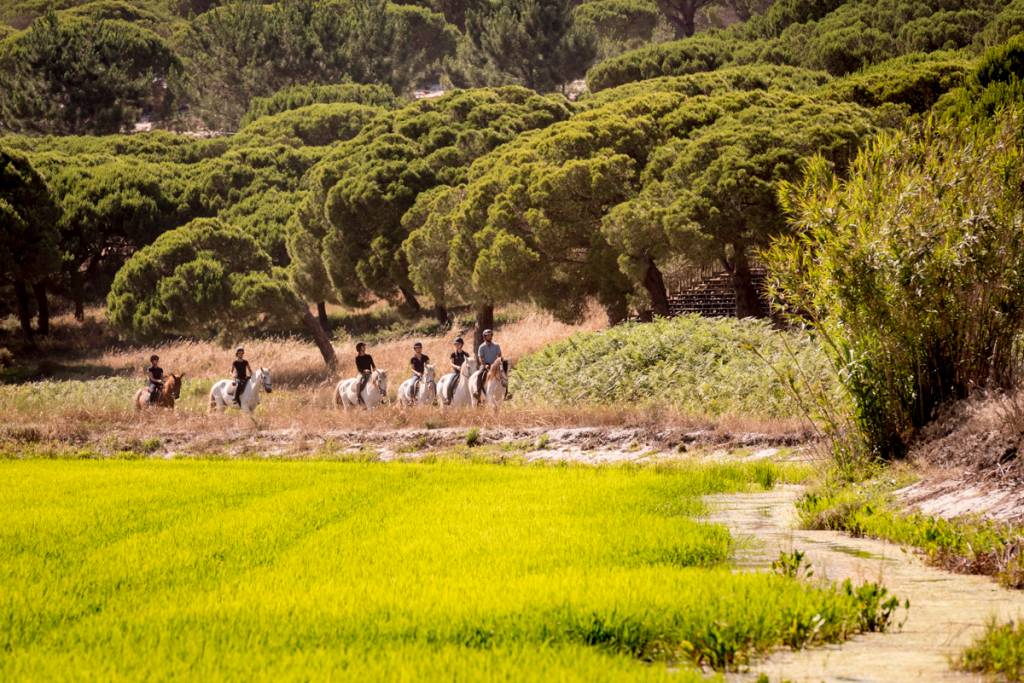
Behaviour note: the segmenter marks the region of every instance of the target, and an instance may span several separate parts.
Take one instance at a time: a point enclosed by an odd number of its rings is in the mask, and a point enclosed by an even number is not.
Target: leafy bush
[[[699,316],[684,316],[650,323],[624,324],[605,331],[576,335],[519,361],[510,379],[517,400],[557,404],[634,402],[669,405],[698,415],[747,414],[766,416],[791,416],[801,413],[786,383],[825,375],[825,357],[809,339],[797,333],[779,332],[763,321],[703,318]]]
[[[239,124],[243,127],[259,118],[301,108],[315,104],[327,104],[348,103],[388,109],[396,106],[398,101],[393,91],[385,85],[348,83],[336,84],[318,84],[314,83],[288,87],[268,97],[258,97],[253,99],[245,116]]]
[[[1016,342],[1024,326],[1024,197],[1019,178],[1024,169],[1024,146],[1018,134],[1019,116],[1012,113],[993,132],[957,124],[926,123],[920,130],[882,136],[851,164],[849,180],[837,179],[821,159],[810,164],[802,183],[782,185],[781,200],[792,216],[797,234],[779,239],[764,257],[773,273],[776,292],[818,332],[852,401],[863,447],[883,458],[902,455],[908,436],[931,419],[941,402],[966,396],[975,389],[1012,382],[1017,368]]]
[[[1024,682],[1024,622],[1020,621],[1001,624],[994,621],[987,626],[985,634],[965,650],[957,664],[959,668],[969,671],[980,672],[997,675],[1012,683]]]

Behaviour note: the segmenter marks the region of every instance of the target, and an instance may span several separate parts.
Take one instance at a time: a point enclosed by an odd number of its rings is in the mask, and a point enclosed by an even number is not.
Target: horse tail
[[[208,411],[212,412],[217,406],[217,401],[215,395],[216,384],[210,391]]]
[[[336,385],[333,391],[333,402],[335,407],[339,408],[343,407],[343,402],[342,391],[340,387]]]

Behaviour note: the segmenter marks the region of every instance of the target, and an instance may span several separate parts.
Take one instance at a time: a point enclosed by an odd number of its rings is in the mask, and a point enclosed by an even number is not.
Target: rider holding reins
[[[410,364],[414,381],[412,392],[413,396],[416,396],[417,385],[423,378],[426,365],[429,363],[429,356],[422,353],[422,343],[416,342],[413,347],[414,353],[410,360]]]
[[[163,376],[164,372],[162,368],[158,366],[159,356],[153,354],[150,358],[151,365],[146,370],[147,374],[149,393],[149,400],[151,404],[157,401],[163,388],[164,382]]]
[[[483,392],[487,372],[493,363],[500,361],[504,370],[507,372],[507,362],[502,357],[502,351],[500,346],[492,341],[493,337],[493,331],[486,328],[483,332],[483,342],[479,347],[477,351],[477,357],[480,364],[479,382],[476,393],[479,394]]]
[[[365,352],[366,345],[363,341],[356,344],[356,353],[355,362],[359,378],[359,383],[357,387],[357,399],[359,403],[365,407],[365,403],[362,397],[362,393],[371,376],[371,373],[376,370],[375,364],[371,355]]]
[[[244,357],[245,352],[243,347],[237,347],[235,354],[235,359],[232,364],[232,376],[236,383],[234,399],[235,403],[241,407],[241,399],[248,382],[252,375],[251,367],[248,361]]]
[[[454,346],[455,350],[450,356],[451,367],[453,372],[452,378],[448,385],[445,400],[447,404],[451,403],[459,380],[461,375],[461,369],[466,360],[470,357],[468,353],[463,350],[464,345],[464,341],[462,337],[457,337],[454,341]]]

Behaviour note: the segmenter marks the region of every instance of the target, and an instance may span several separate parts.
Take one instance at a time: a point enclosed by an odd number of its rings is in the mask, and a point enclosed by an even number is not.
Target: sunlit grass
[[[770,647],[841,639],[859,628],[859,605],[845,592],[773,575],[732,573],[727,564],[733,543],[724,527],[699,523],[702,494],[770,485],[777,478],[766,464],[648,468],[525,467],[445,461],[428,464],[297,463],[238,461],[112,461],[84,462],[0,461],[0,679],[233,679],[264,678],[594,680],[664,678],[669,664],[682,664],[671,680],[694,680],[693,661],[724,668]]]

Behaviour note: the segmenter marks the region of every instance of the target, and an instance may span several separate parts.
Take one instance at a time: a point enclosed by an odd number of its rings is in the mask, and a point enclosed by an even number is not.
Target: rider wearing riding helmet
[[[410,364],[414,381],[413,388],[414,396],[417,384],[422,380],[426,365],[429,363],[429,356],[422,353],[422,343],[416,342],[413,347],[414,353],[410,360]]]
[[[251,367],[248,361],[244,357],[245,352],[243,347],[238,347],[235,352],[235,359],[232,364],[232,376],[236,382],[236,386],[234,400],[241,407],[241,398],[249,380],[252,375]]]
[[[356,353],[355,362],[357,370],[359,374],[359,383],[357,387],[357,399],[360,404],[364,404],[362,393],[366,386],[370,378],[372,372],[376,370],[375,364],[371,355],[365,352],[366,345],[363,341],[356,344]]]
[[[150,365],[147,369],[147,374],[149,394],[149,399],[151,403],[157,401],[164,385],[164,378],[163,380],[164,371],[158,365],[159,358],[156,354],[150,356]]]
[[[477,356],[480,366],[479,383],[476,392],[478,394],[483,392],[487,371],[494,362],[501,361],[503,369],[507,372],[507,361],[503,360],[501,346],[493,342],[493,331],[486,328],[483,332],[483,342],[479,347],[477,351]]]
[[[466,360],[469,358],[469,354],[463,350],[464,345],[464,341],[462,337],[457,337],[454,341],[454,346],[455,350],[450,356],[451,367],[453,372],[451,380],[448,385],[446,395],[446,403],[450,404],[453,398],[455,390],[461,374],[461,369]]]

